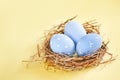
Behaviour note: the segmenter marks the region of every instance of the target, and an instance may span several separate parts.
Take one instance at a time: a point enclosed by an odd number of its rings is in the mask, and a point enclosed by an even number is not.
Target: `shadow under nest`
[[[75,56],[71,57],[67,55],[61,54],[57,54],[53,52],[52,51],[50,48],[50,40],[53,35],[56,34],[60,33],[63,34],[65,25],[66,23],[74,19],[75,17],[76,19],[76,16],[72,18],[67,20],[59,25],[54,27],[50,30],[48,31],[46,35],[43,36],[43,42],[42,44],[38,44],[37,47],[37,51],[38,51],[35,55],[31,56],[31,60],[30,61],[32,62],[37,61],[42,62],[40,61],[44,62],[47,67],[46,69],[48,69],[48,67],[53,67],[55,69],[67,71],[76,71],[90,67],[95,66],[115,60],[112,55],[111,53],[107,52],[108,47],[107,46],[108,42],[109,44],[109,40],[106,44],[103,40],[102,47],[98,50],[94,53],[94,54],[86,56],[79,56],[73,55]],[[87,33],[96,33],[100,35],[100,33],[99,29],[100,25],[95,25],[98,23],[94,20],[90,21],[83,23],[84,28],[86,29]],[[106,53],[107,54],[110,56],[108,60],[104,61],[103,58],[103,57]]]

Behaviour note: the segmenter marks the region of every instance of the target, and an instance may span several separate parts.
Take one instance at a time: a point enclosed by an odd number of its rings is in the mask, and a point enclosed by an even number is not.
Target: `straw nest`
[[[108,42],[105,43],[103,40],[102,47],[100,49],[93,54],[88,56],[77,56],[75,55],[72,57],[62,54],[57,54],[53,52],[52,51],[50,48],[50,40],[53,35],[59,33],[63,33],[64,31],[65,24],[70,21],[74,19],[75,17],[76,19],[76,16],[72,18],[67,20],[59,25],[54,27],[50,30],[43,36],[43,42],[42,44],[38,44],[37,47],[37,51],[38,51],[35,55],[31,56],[31,60],[29,60],[33,62],[36,61],[42,62],[41,61],[45,63],[46,68],[47,70],[50,66],[51,67],[55,69],[63,70],[68,71],[74,71],[78,70],[76,71],[83,69],[94,66],[98,66],[100,64],[106,63],[114,60],[111,53],[108,53],[107,50],[108,49],[107,46]],[[92,33],[92,32],[96,33],[100,35],[100,33],[99,29],[100,25],[96,25],[97,21],[96,23],[95,20],[91,20],[93,21],[90,21],[83,23],[84,28],[86,29],[87,33]],[[109,55],[109,59],[104,61],[103,58],[103,57],[106,53],[107,54]]]

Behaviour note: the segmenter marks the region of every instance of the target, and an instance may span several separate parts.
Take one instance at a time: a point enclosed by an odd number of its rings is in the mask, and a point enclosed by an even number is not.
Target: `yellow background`
[[[119,57],[120,49],[120,0],[0,0],[0,80],[115,80],[120,80],[120,55]],[[65,72],[61,71],[57,72],[47,71],[43,69],[40,65],[36,64],[31,65],[29,69],[26,69],[25,64],[20,61],[30,58],[28,57],[36,52],[36,45],[38,40],[42,37],[45,30],[47,30],[71,17],[76,16],[74,15],[78,15],[79,16],[75,19],[78,21],[82,23],[89,20],[97,19],[97,20],[101,25],[102,23],[101,28],[102,36],[104,39],[108,39],[111,41],[109,45],[109,52],[113,53],[113,55],[118,55],[117,60],[109,64],[105,65],[101,65],[98,67],[90,69],[88,69],[76,72]]]

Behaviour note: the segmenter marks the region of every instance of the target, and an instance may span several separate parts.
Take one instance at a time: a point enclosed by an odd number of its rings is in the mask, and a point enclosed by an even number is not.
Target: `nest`
[[[47,69],[50,67],[54,68],[55,69],[63,70],[68,71],[76,71],[90,67],[94,66],[98,66],[100,64],[106,63],[112,61],[116,59],[113,59],[112,54],[107,52],[107,45],[109,41],[105,43],[105,42],[102,43],[102,47],[93,54],[92,55],[84,56],[77,56],[75,55],[72,57],[62,54],[57,54],[53,52],[52,51],[50,48],[50,41],[51,37],[55,34],[61,33],[62,35],[64,32],[64,28],[66,23],[74,19],[75,17],[76,19],[76,16],[72,18],[67,20],[59,25],[54,27],[50,30],[45,35],[43,38],[43,42],[44,41],[42,44],[38,44],[37,47],[38,52],[34,55],[32,57],[32,61],[31,59],[32,63],[34,61],[38,61],[42,62],[41,61],[45,63],[45,66],[47,66],[46,70]],[[94,33],[92,32],[99,34],[100,34],[100,30],[99,29],[100,25],[96,25],[97,21],[96,23],[95,20],[91,20],[93,21],[88,21],[84,23],[83,24],[84,28],[86,29],[87,33]],[[110,56],[108,60],[104,61],[103,58],[103,57],[106,53],[107,54]]]

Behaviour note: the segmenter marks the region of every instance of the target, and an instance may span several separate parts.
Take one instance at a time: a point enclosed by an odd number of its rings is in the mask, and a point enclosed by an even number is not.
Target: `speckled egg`
[[[82,24],[77,23],[79,22],[73,21],[69,21],[65,26],[64,30],[64,34],[65,34],[71,38],[74,42],[76,44],[79,40],[80,38],[86,35],[86,32]]]
[[[86,35],[80,39],[76,46],[76,51],[79,56],[84,56],[92,54],[96,52],[102,45],[102,40],[101,36],[95,33],[91,33]]]
[[[60,54],[65,54],[71,56],[74,54],[75,50],[75,45],[71,38],[70,38],[67,36],[63,34],[55,34],[55,36],[54,34],[50,40],[50,47],[53,52]]]

